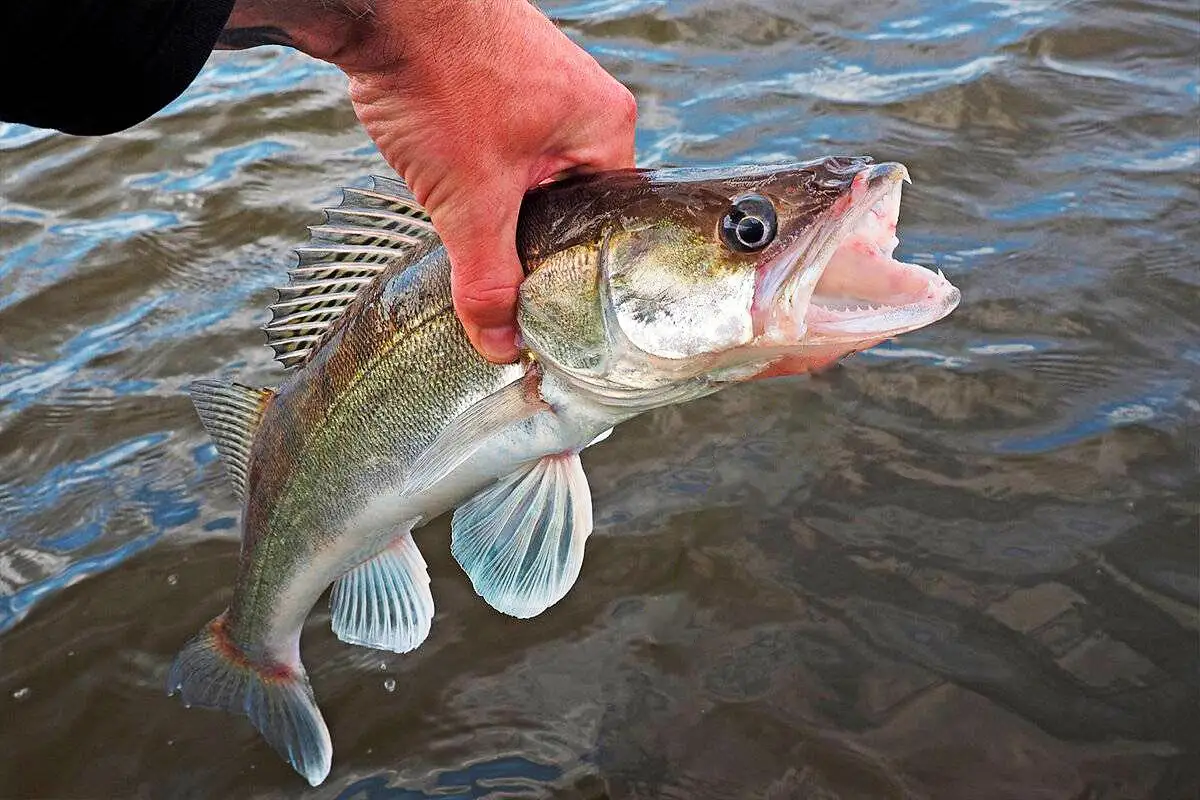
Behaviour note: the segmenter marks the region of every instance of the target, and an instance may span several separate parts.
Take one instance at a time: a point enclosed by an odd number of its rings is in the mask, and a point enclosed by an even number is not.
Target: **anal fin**
[[[337,637],[347,643],[400,653],[408,652],[418,647],[429,634],[434,613],[434,607],[427,566],[410,533],[406,533],[403,537],[373,558],[349,571],[336,581],[331,594],[332,628]]]
[[[536,616],[563,598],[578,577],[582,564],[585,542],[593,527],[590,491],[577,453],[565,453],[544,457],[528,467],[504,477],[460,506],[453,515],[451,547],[455,558],[469,576],[475,591],[497,610],[522,619]]]

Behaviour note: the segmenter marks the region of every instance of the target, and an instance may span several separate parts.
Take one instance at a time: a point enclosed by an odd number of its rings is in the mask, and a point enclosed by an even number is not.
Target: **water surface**
[[[842,152],[906,162],[914,178],[901,218],[901,258],[940,265],[965,296],[948,320],[850,360],[823,376],[750,385],[632,421],[585,455],[598,521],[580,582],[563,603],[531,622],[506,619],[479,601],[449,554],[445,519],[420,533],[439,609],[430,640],[405,657],[340,644],[322,606],[311,616],[302,648],[335,745],[333,772],[324,786],[310,791],[241,719],[184,708],[162,691],[166,668],[180,645],[228,602],[237,553],[237,508],[183,389],[200,376],[272,385],[280,377],[259,329],[295,246],[342,186],[388,170],[353,118],[340,73],[285,49],[216,55],[189,92],[156,118],[118,136],[83,139],[0,125],[0,797],[685,798],[1184,799],[1200,794],[1200,266],[1197,258],[1200,28],[1195,3],[942,0],[755,2],[597,0],[545,4],[561,25],[639,96],[641,164],[703,165],[791,160]]]

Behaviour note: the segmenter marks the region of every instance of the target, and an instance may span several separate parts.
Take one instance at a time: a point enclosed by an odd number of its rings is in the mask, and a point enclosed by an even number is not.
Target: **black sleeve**
[[[77,135],[99,135],[122,130],[149,118],[181,94],[199,73],[229,17],[235,0],[8,0],[0,16],[0,120],[53,129]]]

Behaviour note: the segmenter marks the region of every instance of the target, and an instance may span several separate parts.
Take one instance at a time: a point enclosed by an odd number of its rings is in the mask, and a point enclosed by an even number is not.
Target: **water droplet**
[[[386,671],[387,669],[387,663],[381,661],[379,664],[379,670],[382,671]]]
[[[30,695],[31,691],[29,687],[23,687],[13,692],[12,696],[15,700],[20,701],[27,699]],[[394,687],[394,680],[393,685]]]
[[[387,678],[383,683],[385,690],[390,693],[395,691],[396,685],[396,680],[393,678]]]
[[[166,580],[169,585],[173,586],[177,584],[178,580],[178,576],[175,574],[169,574]]]

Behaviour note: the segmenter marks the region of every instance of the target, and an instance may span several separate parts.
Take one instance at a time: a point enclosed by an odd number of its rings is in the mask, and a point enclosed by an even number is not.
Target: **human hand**
[[[632,95],[526,0],[377,0],[369,14],[339,25],[328,21],[290,26],[291,43],[340,67],[350,78],[350,94],[358,117],[392,168],[402,175],[433,220],[450,256],[455,308],[472,343],[487,359],[501,364],[517,358],[515,310],[523,270],[516,251],[515,232],[522,197],[528,189],[561,173],[632,167],[636,104]],[[368,8],[367,0],[344,0],[345,7]]]

